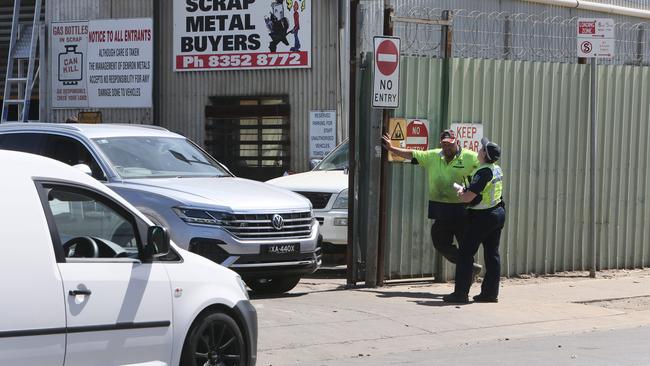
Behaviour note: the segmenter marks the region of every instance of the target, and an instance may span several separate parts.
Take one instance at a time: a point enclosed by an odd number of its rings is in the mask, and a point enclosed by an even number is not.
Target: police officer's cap
[[[481,145],[485,148],[486,152],[486,156],[489,160],[490,161],[496,161],[500,159],[501,151],[501,150],[500,146],[495,143],[490,141],[485,137],[484,136],[481,140]]]

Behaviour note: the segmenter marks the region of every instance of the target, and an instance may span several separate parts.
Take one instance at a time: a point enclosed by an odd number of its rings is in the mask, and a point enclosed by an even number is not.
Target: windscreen
[[[94,141],[110,162],[115,171],[124,179],[181,177],[221,177],[231,175],[212,158],[186,139],[169,137],[112,137],[110,138],[96,138]]]

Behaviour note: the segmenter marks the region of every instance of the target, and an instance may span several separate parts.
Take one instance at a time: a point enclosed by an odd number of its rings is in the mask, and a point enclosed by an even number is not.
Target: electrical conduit
[[[522,1],[550,5],[572,8],[583,10],[633,17],[645,19],[650,19],[650,11],[634,8],[602,3],[592,2],[594,1],[570,0],[520,0]]]

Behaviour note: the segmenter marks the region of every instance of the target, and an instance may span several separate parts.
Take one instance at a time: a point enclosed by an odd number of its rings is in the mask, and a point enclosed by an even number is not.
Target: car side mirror
[[[148,228],[147,235],[147,242],[144,249],[145,255],[145,259],[154,259],[166,256],[170,250],[170,240],[168,232],[166,228],[159,226],[152,226]]]
[[[90,167],[86,164],[76,164],[78,165],[74,165],[73,167],[90,176],[92,176],[92,171]]]
[[[323,160],[321,159],[311,159],[310,162],[310,167],[312,170]]]

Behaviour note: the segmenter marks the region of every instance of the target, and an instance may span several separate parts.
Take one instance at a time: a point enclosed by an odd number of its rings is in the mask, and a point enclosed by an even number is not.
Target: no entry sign
[[[397,108],[399,104],[399,77],[400,49],[400,39],[396,37],[374,37],[374,69],[373,92],[372,106],[376,108]]]
[[[415,119],[413,120],[409,120],[407,127],[406,140],[406,148],[414,150],[427,150],[429,145],[428,144],[428,121]]]

